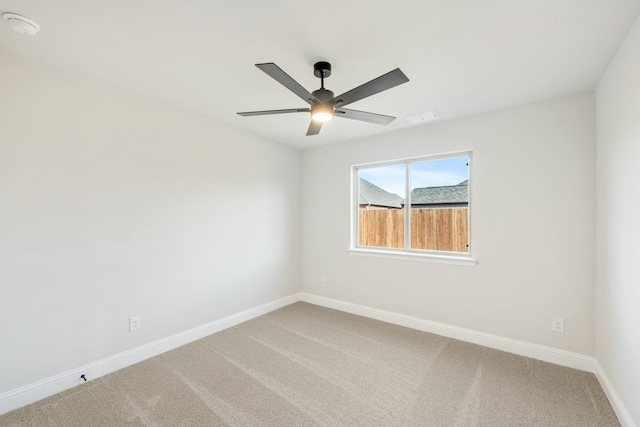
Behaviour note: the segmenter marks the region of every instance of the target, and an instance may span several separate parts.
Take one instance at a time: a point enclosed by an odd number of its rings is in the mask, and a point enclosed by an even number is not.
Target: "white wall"
[[[640,426],[640,165],[640,19],[635,24],[599,83],[596,93],[597,121],[597,305],[596,354],[598,360],[636,424]]]
[[[299,279],[300,153],[296,151],[123,92],[47,70],[0,53],[0,393],[297,292]],[[142,315],[142,330],[128,333],[128,317]]]
[[[594,98],[591,92],[477,116],[416,127],[405,131],[308,150],[303,153],[303,269],[303,291],[318,295],[588,355],[594,355],[595,232],[595,117]],[[472,202],[472,253],[480,262],[474,267],[347,255],[350,232],[350,167],[354,164],[458,151],[473,149]],[[550,326],[552,316],[565,318],[565,334],[552,333]],[[321,277],[326,279],[326,287],[319,287]]]

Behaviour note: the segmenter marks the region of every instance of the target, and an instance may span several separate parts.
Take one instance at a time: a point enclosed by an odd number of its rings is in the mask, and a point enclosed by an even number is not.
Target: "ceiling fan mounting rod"
[[[321,89],[324,89],[324,79],[330,77],[331,73],[331,64],[325,61],[321,61],[314,64],[314,75],[321,79]]]

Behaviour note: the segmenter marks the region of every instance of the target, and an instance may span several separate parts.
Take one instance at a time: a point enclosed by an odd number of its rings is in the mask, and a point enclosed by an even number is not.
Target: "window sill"
[[[386,258],[439,263],[472,266],[476,265],[478,260],[468,255],[446,255],[430,253],[423,253],[385,250],[375,249],[353,248],[346,251],[351,255],[366,256]]]

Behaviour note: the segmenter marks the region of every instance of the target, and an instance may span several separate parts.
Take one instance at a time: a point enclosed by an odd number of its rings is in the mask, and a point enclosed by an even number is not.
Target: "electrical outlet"
[[[320,286],[322,287],[326,287],[326,282],[324,278],[321,278],[320,281]]]
[[[129,328],[130,332],[135,331],[140,329],[141,325],[141,317],[142,316],[138,315],[137,316],[133,316],[129,318]]]
[[[564,319],[558,318],[552,318],[552,323],[551,330],[554,332],[560,333],[564,333]]]

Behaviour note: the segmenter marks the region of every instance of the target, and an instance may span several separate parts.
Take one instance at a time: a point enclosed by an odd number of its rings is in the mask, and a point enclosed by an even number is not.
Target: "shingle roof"
[[[466,180],[454,186],[429,187],[423,188],[414,188],[411,192],[411,201],[412,205],[421,204],[443,204],[464,203],[468,203],[468,180]]]
[[[396,194],[390,193],[383,189],[361,178],[359,179],[359,204],[364,204],[387,207],[402,208],[404,199]]]

